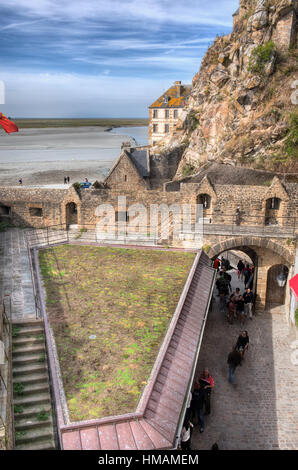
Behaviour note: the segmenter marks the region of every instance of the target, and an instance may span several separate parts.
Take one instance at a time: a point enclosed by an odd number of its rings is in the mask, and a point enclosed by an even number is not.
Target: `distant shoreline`
[[[49,128],[72,127],[87,127],[94,126],[106,128],[104,127],[111,128],[109,129],[120,127],[137,127],[148,126],[149,122],[148,119],[114,118],[102,118],[94,119],[90,118],[60,119],[17,119],[11,118],[16,124],[20,129],[25,128]]]

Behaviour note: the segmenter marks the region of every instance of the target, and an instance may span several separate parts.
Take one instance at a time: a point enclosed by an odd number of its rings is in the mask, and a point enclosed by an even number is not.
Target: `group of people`
[[[252,290],[254,274],[254,266],[250,267],[248,263],[246,266],[242,260],[240,260],[237,265],[237,271],[238,279],[244,281],[245,289],[241,295],[240,288],[236,288],[234,293],[231,284],[232,277],[227,271],[234,268],[230,265],[229,261],[223,258],[221,260],[217,258],[214,262],[213,266],[218,271],[216,285],[218,291],[219,301],[219,307],[221,312],[226,313],[228,321],[232,324],[234,319],[239,319],[243,326],[246,317],[252,319],[253,295]]]
[[[67,176],[65,177],[64,178],[64,184],[69,184],[70,182],[70,178],[71,177]]]
[[[213,379],[209,372],[208,368],[205,368],[199,378],[194,384],[193,392],[189,395],[186,413],[181,436],[181,450],[190,450],[192,431],[194,427],[193,421],[197,421],[201,433],[204,432],[204,414],[208,415],[211,411],[211,405],[210,401],[211,397],[211,392],[215,384]]]
[[[200,433],[204,433],[204,415],[209,415],[211,411],[211,393],[215,383],[213,378],[209,373],[208,368],[205,368],[199,378],[194,384],[193,392],[189,395],[185,417],[180,440],[181,449],[185,451],[191,450],[191,440],[194,427],[194,422],[198,424]],[[241,332],[232,350],[229,354],[227,360],[229,371],[228,379],[231,384],[236,385],[235,378],[235,371],[244,359],[244,355],[248,348],[249,344],[249,336],[247,330]],[[218,450],[218,446],[216,443],[212,446],[212,450]]]

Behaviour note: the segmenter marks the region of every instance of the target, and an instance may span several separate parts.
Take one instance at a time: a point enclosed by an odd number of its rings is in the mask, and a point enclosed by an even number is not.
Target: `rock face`
[[[184,165],[192,166],[195,172],[200,166],[208,161],[229,162],[234,164],[267,169],[279,169],[280,165],[297,171],[297,158],[283,158],[292,115],[297,111],[292,98],[294,81],[298,79],[297,66],[297,28],[298,0],[240,0],[240,8],[234,16],[234,29],[230,35],[217,38],[204,57],[200,71],[194,76],[192,84],[193,88],[184,111],[174,133],[168,135],[161,145],[161,153],[167,154],[172,150],[183,145],[185,149],[175,178],[183,176]]]

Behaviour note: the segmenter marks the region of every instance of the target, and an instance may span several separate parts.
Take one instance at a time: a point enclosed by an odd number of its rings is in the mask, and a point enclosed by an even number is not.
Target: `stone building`
[[[255,287],[257,309],[261,311],[275,305],[290,305],[290,293],[288,287],[278,288],[276,280],[278,274],[283,271],[290,277],[294,272],[297,231],[298,186],[292,177],[281,176],[270,172],[237,167],[215,163],[203,167],[196,175],[176,181],[172,180],[179,161],[178,155],[171,169],[161,163],[168,158],[151,155],[148,148],[133,149],[125,148],[104,181],[97,188],[81,189],[78,193],[73,187],[51,190],[46,188],[6,187],[0,188],[0,207],[1,221],[5,220],[19,226],[44,227],[59,229],[84,229],[86,240],[93,236],[103,219],[102,207],[113,207],[116,233],[119,221],[133,223],[136,219],[136,205],[142,205],[146,210],[146,218],[142,226],[145,238],[155,223],[157,230],[156,243],[181,247],[204,248],[212,259],[227,250],[240,250],[249,256],[257,271]],[[187,227],[181,226],[178,232],[174,232],[175,217],[174,208],[178,207],[184,224],[183,205],[190,207],[190,216]],[[164,203],[169,209],[168,232],[165,237],[161,212],[161,208]],[[159,212],[158,218],[153,220],[150,210],[155,204]],[[201,206],[200,221],[203,225],[198,231],[196,224],[198,218],[197,205]],[[125,205],[121,202],[125,196]]]
[[[191,89],[191,85],[185,85],[181,84],[181,81],[176,81],[172,87],[171,87],[149,107],[149,144],[154,146],[168,134],[174,131],[182,111],[185,105],[187,97],[189,96]]]

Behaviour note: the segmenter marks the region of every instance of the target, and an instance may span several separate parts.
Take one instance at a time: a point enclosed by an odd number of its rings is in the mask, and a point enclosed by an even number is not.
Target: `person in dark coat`
[[[238,275],[238,279],[243,279],[243,271],[245,266],[243,262],[241,261],[243,260],[239,260],[238,265],[237,263]]]
[[[200,427],[201,434],[204,430],[204,415],[203,410],[205,398],[205,390],[204,385],[205,384],[200,381],[195,383],[194,388],[192,395],[192,399],[191,406],[193,419],[197,418],[198,423]]]
[[[238,350],[234,349],[228,356],[228,358],[227,362],[229,366],[229,382],[235,385],[235,380],[234,376],[236,367],[241,364],[242,357],[240,352]]]
[[[242,332],[239,336],[237,342],[235,346],[235,350],[239,352],[241,355],[241,359],[243,359],[244,353],[248,348],[249,344],[249,338],[247,330],[243,331]]]

